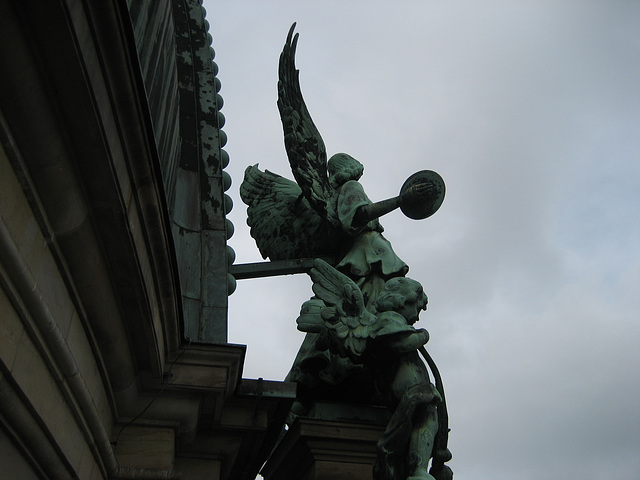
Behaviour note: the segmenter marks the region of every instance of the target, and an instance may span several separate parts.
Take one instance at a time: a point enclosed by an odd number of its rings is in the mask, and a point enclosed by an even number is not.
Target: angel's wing
[[[292,181],[268,171],[261,171],[257,165],[246,168],[244,180],[240,187],[240,196],[248,206],[248,224],[251,228],[251,233],[263,257],[273,260],[313,257],[334,254],[341,234],[330,226],[323,218],[310,207],[299,186]]]
[[[328,331],[332,346],[340,354],[348,357],[357,362],[361,360],[366,348],[367,340],[376,335],[376,329],[370,328],[376,321],[376,317],[365,308],[363,295],[360,289],[351,279],[320,259],[316,259],[310,274],[313,281],[313,291],[324,303],[325,307],[318,309],[317,303],[313,309],[303,310],[298,320],[299,327],[304,324],[317,326],[319,322],[315,322],[308,316],[319,314]]]
[[[327,172],[327,156],[324,143],[308,111],[301,93],[299,78],[299,73],[295,65],[295,53],[298,37],[297,33],[293,36],[295,22],[288,33],[287,40],[280,57],[279,66],[278,97],[278,106],[283,126],[285,147],[293,174],[304,195],[308,200],[312,208],[323,217],[334,223],[334,216],[331,208],[327,208],[332,197],[336,195],[335,190],[329,184]]]

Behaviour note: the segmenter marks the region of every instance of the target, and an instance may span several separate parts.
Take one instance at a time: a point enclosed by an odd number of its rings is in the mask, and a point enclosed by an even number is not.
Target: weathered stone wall
[[[39,478],[38,472],[42,469],[61,478],[70,478],[74,474],[83,479],[103,478],[103,471],[96,461],[93,428],[99,426],[105,441],[114,421],[91,343],[77,308],[77,300],[70,295],[68,280],[60,265],[60,253],[56,251],[53,233],[44,222],[43,212],[37,210],[38,199],[34,195],[19,164],[19,153],[10,151],[11,161],[4,146],[13,143],[6,130],[6,125],[2,125],[0,152],[0,203],[3,207],[0,212],[0,338],[0,410],[4,413],[0,435],[11,449],[1,448],[2,465],[10,465],[11,471],[2,468],[2,478]],[[75,419],[89,416],[95,421],[93,426]],[[91,411],[81,413],[88,406]],[[19,180],[16,171],[23,174]]]
[[[149,401],[143,388],[161,380],[166,356],[179,347],[175,270],[172,266],[163,211],[154,160],[155,150],[141,105],[147,105],[132,67],[127,29],[123,29],[120,4],[70,2],[0,2],[0,49],[0,147],[0,432],[15,450],[0,450],[0,477],[7,475],[7,465],[22,465],[12,478],[118,478],[128,474],[114,454],[111,433],[121,431],[124,419],[137,415]],[[168,428],[175,430],[173,418]]]
[[[232,229],[224,217],[231,205],[224,193],[231,181],[222,170],[226,163],[218,81],[203,10],[198,1],[95,1],[26,2],[15,0],[0,3],[0,126],[0,478],[130,479],[135,478],[230,479],[253,480],[272,448],[295,396],[295,385],[240,379],[246,347],[226,343],[227,258],[226,240]]]
[[[210,343],[227,343],[227,297],[235,288],[235,280],[228,273],[228,264],[233,261],[233,252],[225,243],[234,231],[226,216],[232,207],[231,198],[223,193],[231,186],[231,178],[223,170],[228,163],[228,156],[222,148],[227,138],[221,129],[224,124],[220,88],[211,37],[205,11],[199,0],[129,0],[128,4],[155,134],[180,275],[185,338]]]
[[[167,0],[128,0],[130,15],[143,78],[159,156],[168,207],[174,204],[176,171],[180,155],[180,100],[177,81],[175,36],[172,1]]]

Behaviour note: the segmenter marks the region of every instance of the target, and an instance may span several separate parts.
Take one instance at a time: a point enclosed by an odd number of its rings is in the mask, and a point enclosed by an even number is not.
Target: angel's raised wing
[[[300,330],[318,332],[323,323],[328,332],[331,346],[340,355],[351,358],[354,362],[360,362],[367,346],[367,340],[376,336],[376,328],[371,328],[376,322],[376,317],[365,308],[363,294],[357,285],[348,277],[337,270],[321,259],[315,259],[314,265],[309,274],[313,281],[313,290],[318,299],[311,299],[303,308],[300,316],[297,321]],[[317,301],[322,300],[323,304]]]
[[[296,183],[267,170],[263,172],[256,165],[246,168],[244,180],[240,187],[240,196],[248,206],[247,224],[251,227],[251,233],[263,257],[277,260],[312,257],[334,254],[340,239],[341,233],[330,226],[325,219],[312,209]]]
[[[324,143],[308,111],[301,93],[299,78],[299,73],[295,65],[295,53],[298,37],[297,33],[293,36],[295,22],[289,32],[279,61],[278,106],[283,126],[285,146],[291,168],[295,178],[310,206],[321,216],[334,223],[332,209],[327,206],[336,193],[329,183],[327,171],[327,156]]]

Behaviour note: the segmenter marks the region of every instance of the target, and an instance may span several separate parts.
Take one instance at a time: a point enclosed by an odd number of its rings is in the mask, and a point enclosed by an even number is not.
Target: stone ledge
[[[372,470],[376,457],[376,444],[386,425],[388,414],[383,407],[372,406],[317,403],[309,416],[296,419],[263,468],[261,473],[266,480],[274,480],[284,478],[296,480],[371,480]]]

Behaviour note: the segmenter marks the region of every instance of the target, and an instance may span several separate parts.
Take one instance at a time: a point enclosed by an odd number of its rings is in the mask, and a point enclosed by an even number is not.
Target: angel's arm
[[[429,333],[424,329],[416,329],[407,323],[406,319],[399,313],[392,311],[388,311],[380,314],[377,318],[376,324],[375,349],[388,354],[400,354],[418,350],[419,348],[427,343],[429,339]]]
[[[434,187],[428,183],[421,183],[413,186],[399,196],[359,207],[354,217],[354,225],[364,226],[369,222],[386,214],[400,207],[405,204],[421,200],[431,195]]]
[[[403,332],[388,336],[387,338],[383,340],[385,343],[385,349],[393,353],[405,353],[417,350],[428,342],[429,338],[429,333],[424,329],[419,329],[412,332]]]

